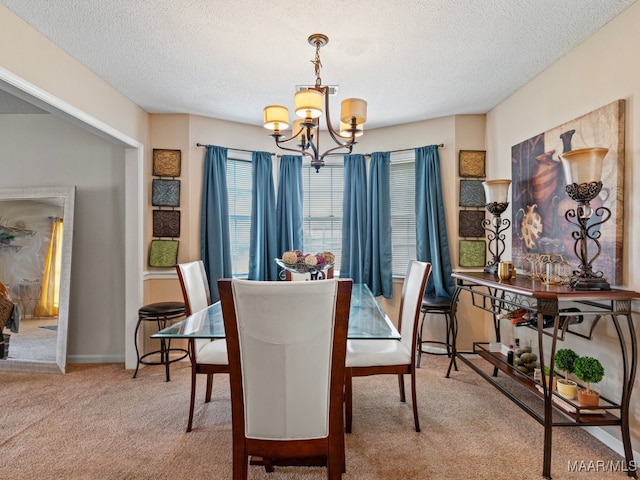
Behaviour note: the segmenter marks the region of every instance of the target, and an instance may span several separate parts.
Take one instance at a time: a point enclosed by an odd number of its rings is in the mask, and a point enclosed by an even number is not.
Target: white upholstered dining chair
[[[352,377],[385,374],[393,374],[398,376],[401,403],[405,401],[404,374],[410,375],[415,431],[419,433],[420,429],[416,397],[416,347],[419,316],[421,312],[422,301],[428,278],[431,272],[431,263],[411,261],[408,267],[403,286],[399,309],[398,328],[401,335],[401,340],[356,339],[348,340],[347,347],[345,389],[346,432],[350,433],[352,429]]]
[[[328,279],[311,282],[273,282],[222,279],[218,281],[228,349],[231,387],[233,449],[233,480],[247,479],[249,456],[262,457],[267,470],[285,460],[315,457],[326,457],[328,479],[340,479],[345,469],[343,392],[346,343],[352,284],[351,280]]]
[[[191,388],[190,405],[187,432],[192,431],[196,390],[196,374],[207,374],[205,403],[210,402],[214,373],[228,373],[228,365],[226,340],[194,339],[189,339],[189,354],[191,362]],[[202,260],[175,265],[183,294],[185,306],[185,312],[187,316],[204,309],[211,305],[210,289],[205,269]]]

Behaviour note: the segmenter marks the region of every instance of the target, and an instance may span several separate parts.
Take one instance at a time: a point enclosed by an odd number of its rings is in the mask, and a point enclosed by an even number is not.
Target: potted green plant
[[[556,351],[555,356],[555,364],[557,369],[565,373],[564,378],[557,379],[557,390],[560,395],[570,400],[576,398],[577,392],[577,383],[574,381],[569,379],[569,375],[574,372],[574,364],[578,356],[573,350],[567,348]]]
[[[600,361],[592,357],[587,356],[577,358],[574,363],[574,372],[577,378],[586,383],[586,389],[578,389],[578,400],[581,405],[586,406],[597,406],[599,403],[599,393],[591,389],[591,385],[599,382],[603,379],[605,371]]]

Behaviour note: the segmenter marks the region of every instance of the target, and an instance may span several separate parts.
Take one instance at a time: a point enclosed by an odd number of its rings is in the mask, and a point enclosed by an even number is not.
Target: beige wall
[[[181,194],[181,233],[179,253],[179,261],[189,261],[200,258],[199,231],[201,190],[204,149],[196,146],[197,143],[218,145],[224,147],[285,153],[277,149],[264,128],[248,126],[204,117],[183,115],[151,115],[151,148],[182,149]],[[447,225],[450,241],[452,264],[457,267],[458,249],[457,222],[459,185],[458,168],[458,153],[460,149],[484,149],[485,115],[463,115],[412,123],[396,127],[367,131],[353,153],[365,153],[410,148],[434,144],[445,144],[440,150],[441,167],[445,207],[448,214]],[[487,339],[491,334],[491,323],[486,315],[465,306],[464,301],[460,308],[461,333],[459,341],[462,348],[470,348],[472,341]],[[145,275],[145,299],[158,299],[160,290],[175,297],[179,292],[179,285],[172,271],[149,269]],[[393,320],[397,319],[402,283],[402,279],[397,279],[394,285],[394,297],[390,299],[379,298],[380,303]],[[438,319],[425,322],[425,338],[444,338],[443,321]],[[151,202],[147,199],[145,245],[151,240]],[[151,172],[151,166],[147,165],[144,171]],[[151,179],[149,175],[147,185],[150,189]],[[277,173],[277,158],[273,170]],[[322,139],[325,146],[328,140]]]
[[[640,292],[640,250],[636,246],[640,237],[640,189],[636,188],[640,181],[640,130],[636,119],[640,118],[640,58],[637,47],[640,43],[640,3],[636,3],[624,13],[494,109],[487,116],[487,146],[490,176],[511,178],[511,146],[533,136],[619,99],[626,99],[625,138],[624,213],[624,288]],[[619,376],[620,362],[617,353],[619,349],[614,340],[615,333],[608,322],[601,322],[596,331],[598,339],[590,342],[570,337],[560,348],[568,345],[582,355],[590,354],[599,358],[605,364],[606,376],[600,385],[603,392],[617,398],[620,386]],[[634,449],[640,451],[640,389],[636,388],[633,395],[630,414]],[[609,432],[619,439],[618,429],[612,428]],[[633,310],[638,311],[637,301]]]
[[[118,92],[16,16],[5,7],[0,4],[0,46],[0,67],[9,71],[28,82],[67,103],[82,112],[142,143],[147,143],[148,123],[146,112]]]

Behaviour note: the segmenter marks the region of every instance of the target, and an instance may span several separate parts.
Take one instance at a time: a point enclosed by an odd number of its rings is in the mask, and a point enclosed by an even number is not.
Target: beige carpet
[[[56,375],[3,372],[0,376],[0,477],[13,480],[30,479],[194,479],[231,479],[231,440],[228,377],[222,374],[214,379],[214,398],[210,404],[203,404],[205,378],[200,378],[193,432],[185,433],[189,393],[189,365],[181,362],[172,366],[172,381],[166,384],[162,367],[145,367],[134,380],[122,365],[69,365],[67,375]],[[425,355],[418,373],[419,399],[422,433],[414,433],[411,406],[399,403],[396,378],[382,376],[354,379],[354,432],[346,437],[347,471],[343,479],[542,479],[542,427],[464,365],[449,379],[444,378],[446,358]],[[568,472],[569,462],[621,461],[620,457],[579,428],[554,429],[553,479],[625,479],[627,474],[619,472]],[[269,475],[258,467],[250,467],[249,479],[290,480],[326,479],[326,470],[321,468],[279,468]]]
[[[14,333],[5,328],[4,334],[10,334],[9,359],[18,360],[31,360],[47,362],[56,362],[56,353],[57,331],[50,328],[51,327],[57,325],[57,318],[35,318],[33,319],[21,319],[20,324],[19,333]]]

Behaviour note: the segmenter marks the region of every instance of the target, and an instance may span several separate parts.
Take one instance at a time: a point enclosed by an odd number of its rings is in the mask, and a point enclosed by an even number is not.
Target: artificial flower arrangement
[[[299,250],[285,251],[282,256],[282,261],[288,268],[302,273],[313,270],[323,270],[334,265],[335,258],[334,254],[330,252],[325,252],[313,254],[306,254]]]

